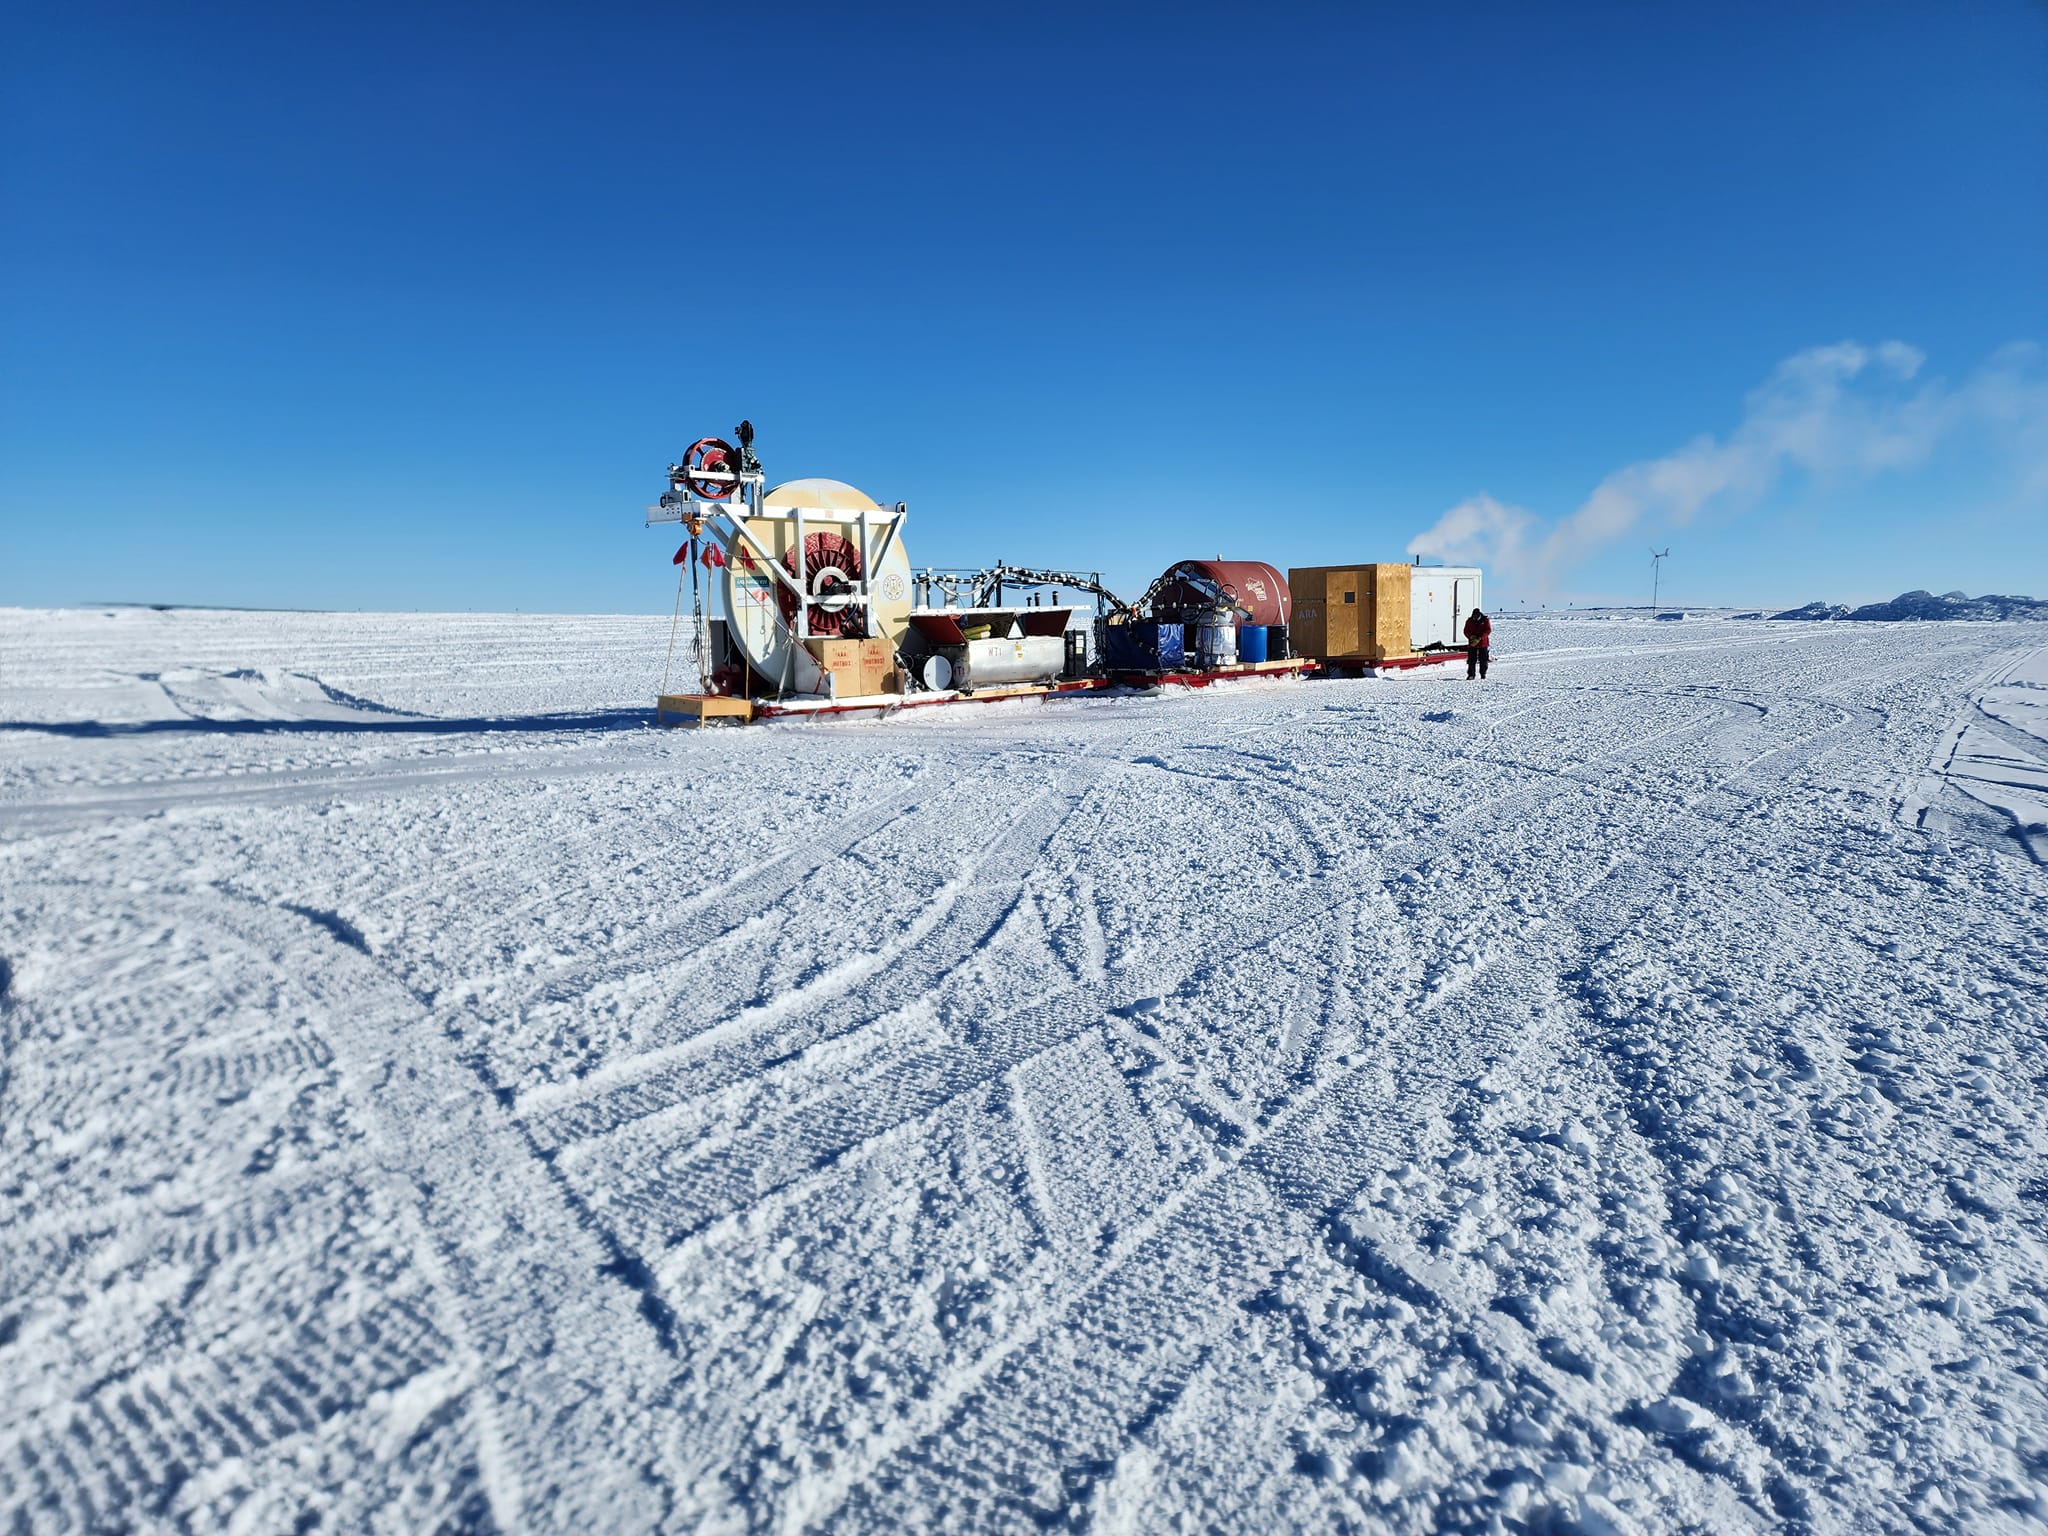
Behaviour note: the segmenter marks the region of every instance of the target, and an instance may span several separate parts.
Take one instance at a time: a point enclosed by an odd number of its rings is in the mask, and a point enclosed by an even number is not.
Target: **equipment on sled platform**
[[[646,522],[684,526],[676,610],[656,719],[804,715],[1156,687],[1411,665],[1443,659],[1463,618],[1478,601],[1478,571],[1398,566],[1314,567],[1286,575],[1262,561],[1186,560],[1169,567],[1134,605],[1116,597],[1099,572],[996,565],[974,570],[911,569],[903,537],[907,507],[880,503],[842,481],[810,477],[767,487],[750,423],[741,422],[732,439],[702,437],[667,471],[668,487]],[[687,588],[697,692],[669,693]],[[1079,617],[1092,600],[1093,625]]]
[[[1292,569],[1288,575],[1295,595],[1294,643],[1301,653],[1343,670],[1416,664],[1464,654],[1463,623],[1481,601],[1482,573],[1476,568],[1381,562]]]
[[[1296,598],[1292,640],[1299,650],[1322,661],[1359,665],[1410,654],[1410,568],[1407,564],[1377,563],[1346,567],[1294,568],[1288,575]]]
[[[1178,622],[1167,623],[1135,619],[1125,622],[1112,622],[1104,626],[1102,653],[1105,666],[1114,672],[1169,672],[1181,670],[1186,664],[1184,627]]]
[[[1226,677],[1296,673],[1306,669],[1288,653],[1287,638],[1293,603],[1288,582],[1275,567],[1260,561],[1228,561],[1220,559],[1179,561],[1157,578],[1127,616],[1113,617],[1099,630],[1101,651],[1111,672],[1167,681],[1215,681]]]
[[[924,610],[911,613],[909,621],[914,639],[905,650],[916,657],[915,676],[925,689],[970,692],[991,687],[1052,682],[1067,671],[1069,652],[1065,631],[1072,609],[1029,608],[1022,610]]]
[[[702,687],[711,695],[802,695],[832,697],[887,691],[896,681],[895,650],[906,629],[911,602],[910,568],[900,532],[908,514],[903,502],[887,509],[843,481],[819,478],[794,480],[766,489],[759,461],[752,453],[752,427],[742,422],[738,448],[718,438],[701,439],[668,473],[670,490],[647,512],[647,524],[681,523],[690,535],[675,561],[694,561],[709,571],[719,613],[708,617],[696,607]]]
[[[1197,623],[1198,616],[1222,609],[1234,615],[1234,622],[1264,626],[1289,624],[1292,598],[1288,581],[1276,568],[1262,561],[1193,560],[1177,562],[1156,580],[1141,601],[1156,618]]]
[[[1097,614],[1123,610],[1126,605],[1102,581],[1100,573],[998,565],[976,570],[924,569],[914,577],[919,603],[911,612],[903,653],[912,681],[924,690],[972,693],[988,689],[1080,681],[1090,676],[1086,634],[1071,627],[1080,605],[1063,602],[1066,589],[1092,597]]]

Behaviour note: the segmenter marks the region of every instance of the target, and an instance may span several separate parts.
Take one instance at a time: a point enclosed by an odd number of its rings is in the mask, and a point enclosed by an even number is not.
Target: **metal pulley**
[[[731,499],[739,489],[740,453],[733,446],[720,438],[706,437],[693,444],[679,465],[672,466],[670,474],[672,488],[712,502]],[[708,478],[712,473],[726,478]]]

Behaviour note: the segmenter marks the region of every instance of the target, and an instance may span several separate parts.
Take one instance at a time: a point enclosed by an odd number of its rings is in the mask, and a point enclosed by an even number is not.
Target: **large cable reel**
[[[900,648],[912,602],[911,568],[901,535],[886,537],[891,515],[858,489],[833,479],[805,479],[778,485],[761,498],[762,516],[735,516],[757,548],[792,578],[797,573],[798,547],[796,518],[777,509],[806,509],[803,540],[807,619],[813,638],[823,639],[864,633],[881,637]],[[732,528],[712,524],[726,562],[718,574],[729,632],[751,669],[775,689],[804,693],[823,691],[823,676],[810,652],[795,637],[797,599]],[[885,550],[871,576],[861,571],[859,513],[870,513],[869,550]],[[848,589],[865,578],[870,581],[871,601],[859,603]]]
[[[862,561],[857,544],[840,533],[822,530],[808,533],[803,540],[803,558],[800,562],[793,544],[781,559],[786,573],[805,584],[808,629],[812,637],[828,638],[865,633],[865,614],[853,598],[862,577]],[[785,624],[795,627],[798,601],[788,586],[778,584],[778,600]]]

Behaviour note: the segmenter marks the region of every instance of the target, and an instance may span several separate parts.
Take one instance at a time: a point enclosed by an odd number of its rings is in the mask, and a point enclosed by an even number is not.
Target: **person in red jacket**
[[[1467,642],[1468,662],[1468,680],[1475,678],[1484,679],[1487,674],[1490,656],[1491,621],[1483,612],[1475,608],[1464,623],[1463,632]]]

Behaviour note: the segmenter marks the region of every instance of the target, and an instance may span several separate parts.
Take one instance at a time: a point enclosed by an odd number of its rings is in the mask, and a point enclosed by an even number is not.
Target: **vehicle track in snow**
[[[776,1060],[813,1042],[800,1035],[820,1010],[831,1009],[859,1021],[877,1018],[904,999],[907,976],[891,962],[915,956],[918,964],[943,970],[958,963],[999,918],[997,907],[1013,901],[1020,877],[1001,865],[1003,854],[1022,859],[1039,850],[1072,809],[1073,794],[1054,783],[1027,794],[995,837],[965,848],[902,927],[859,951],[831,957],[793,986],[770,993],[756,989],[752,970],[741,973],[737,988],[711,977],[704,998],[693,999],[693,1014],[707,1023],[668,1045],[621,1059],[593,1076],[538,1090],[520,1099],[521,1112],[544,1126],[565,1125],[565,1131],[542,1130],[549,1143],[598,1134],[676,1101],[679,1072],[721,1083],[736,1077],[754,1078]],[[757,944],[776,942],[776,932],[742,924],[727,933]],[[836,881],[837,889],[857,892],[878,882],[879,875]],[[806,878],[819,877],[831,868],[829,858],[808,870]],[[858,847],[857,838],[840,851],[842,856]]]
[[[9,965],[0,1141],[0,1366],[35,1389],[0,1412],[0,1524],[288,1526],[306,1508],[418,1528],[1059,1528],[1446,1529],[1492,1520],[1825,1529],[1835,1506],[1924,1520],[1920,1489],[1880,1495],[1860,1442],[1822,1466],[1801,1403],[1852,1376],[1789,1323],[1755,1234],[1779,1233],[1815,1297],[1873,1261],[1843,1199],[1816,1221],[1803,1190],[1888,1178],[1913,1192],[1884,1223],[1957,1310],[1866,1305],[1873,1374],[1848,1418],[1924,1480],[1939,1475],[1938,1438],[1885,1391],[1976,1412],[1897,1351],[1931,1324],[2008,1367],[2035,1349],[2025,1195],[1963,1186],[1885,1147],[1885,1127],[2021,1169],[2033,982],[1997,949],[2038,898],[2023,860],[2004,876],[1891,823],[1886,790],[1913,770],[1997,635],[1948,625],[1914,634],[1775,630],[1706,644],[1604,645],[1497,663],[1494,681],[1324,684],[1051,708],[972,727],[912,721],[722,737],[584,740],[381,787],[376,764],[331,793],[193,796],[155,823],[140,785],[101,823],[0,814],[0,955]],[[1970,946],[1982,996],[1906,961],[1914,915],[1955,927],[1995,880],[2014,916]],[[1826,975],[1904,1018],[2007,1019],[2007,1062],[1855,1016]],[[1765,1119],[1727,1119],[1720,1080],[1781,1036],[1810,1057],[1736,1078]],[[1770,943],[1820,956],[1820,980],[1771,980]],[[1982,1485],[2021,1475],[1977,1416]],[[1771,1187],[1721,1194],[1715,1146]],[[161,745],[113,742],[103,763],[164,764]],[[63,1165],[76,1189],[24,1195],[32,1170]],[[758,854],[702,842],[735,821],[754,828]],[[1604,1467],[1591,1485],[1544,1468]]]
[[[675,1237],[687,1241],[715,1219],[739,1220],[763,1197],[779,1203],[851,1173],[837,1171],[849,1158],[857,1169],[862,1149],[892,1146],[905,1130],[984,1088],[1025,1062],[1068,1045],[1077,1033],[1157,992],[1171,993],[1181,978],[1155,969],[1132,979],[1112,979],[1108,995],[1078,995],[1070,982],[1049,993],[1037,993],[979,1026],[987,1044],[970,1055],[953,1043],[932,1046],[919,1061],[900,1062],[887,1081],[858,1080],[851,1092],[869,1101],[850,1111],[830,1093],[813,1109],[812,1126],[758,1125],[749,1141],[786,1160],[787,1174],[761,1188],[762,1161],[721,1144],[718,1156],[732,1170],[723,1181],[706,1181],[701,1167],[670,1172],[652,1209],[671,1209],[668,1183],[687,1189],[690,1202],[700,1201],[724,1186],[739,1203],[685,1225]],[[1269,893],[1267,901],[1235,916],[1229,936],[1207,934],[1193,952],[1204,967],[1213,968],[1246,951],[1271,947],[1275,935],[1296,935],[1312,924],[1346,922],[1355,882],[1371,874],[1396,874],[1434,855],[1435,840],[1363,853],[1304,881],[1301,887]],[[1524,818],[1542,800],[1579,786],[1562,780],[1520,788],[1458,815],[1440,834],[1447,838],[1466,836],[1487,822]],[[1615,757],[1641,750],[1675,733],[1666,727],[1616,750]],[[872,1006],[854,1014],[862,1019],[878,1017]]]
[[[984,1358],[974,1363],[967,1373],[950,1384],[950,1393],[941,1393],[935,1396],[942,1402],[949,1398],[957,1402],[989,1375],[989,1360]],[[1307,1140],[1308,1145],[1328,1145],[1334,1127],[1343,1124],[1357,1124],[1367,1106],[1352,1106],[1356,1112],[1347,1116],[1335,1116],[1335,1120],[1317,1125]],[[1683,867],[1683,854],[1686,854],[1686,844],[1679,844],[1679,848],[1668,853],[1663,876],[1664,883],[1674,883],[1680,878]],[[1143,1267],[1148,1274],[1176,1274],[1176,1262],[1166,1255],[1157,1255],[1154,1262]],[[1456,1047],[1470,1047],[1470,1042],[1455,1037],[1450,1040],[1437,1040],[1431,1044],[1434,1051],[1452,1050],[1452,1061],[1456,1061]],[[1610,933],[1626,922],[1626,912],[1610,910],[1603,915]],[[1372,1047],[1381,1053],[1399,1047],[1399,1041],[1381,1036],[1372,1042]],[[1651,898],[1651,893],[1637,892],[1631,908],[1639,912]],[[1400,1130],[1394,1140],[1403,1145],[1411,1144],[1411,1133],[1407,1130]],[[1291,1157],[1279,1157],[1277,1167],[1296,1167],[1298,1160]],[[991,1393],[988,1401],[1017,1401],[1010,1397],[1010,1393]],[[936,1434],[938,1430],[938,1423],[926,1418],[926,1434]],[[1842,715],[1838,725],[1844,725],[1854,720],[1853,715]],[[1617,863],[1602,874],[1602,881],[1606,881],[1615,868],[1620,868]],[[1346,1073],[1338,1081],[1356,1081],[1355,1073]],[[1579,945],[1579,952],[1583,953],[1591,940],[1580,940]],[[1353,1159],[1338,1157],[1332,1161],[1344,1165]],[[1561,961],[1552,961],[1551,967],[1544,967],[1544,971],[1556,970],[1556,965],[1561,965]],[[1832,733],[1825,728],[1817,733],[1817,737],[1826,737]],[[1374,1160],[1367,1156],[1363,1163],[1364,1167],[1372,1167]],[[1096,1275],[1098,1282],[1108,1271],[1108,1266]],[[1292,1202],[1292,1204],[1306,1204],[1311,1207],[1316,1202]],[[1033,1183],[1042,1185],[1042,1173]],[[1456,1073],[1456,1068],[1445,1074],[1452,1078]],[[987,1403],[982,1403],[977,1398],[977,1407],[987,1407]],[[1763,1511],[1753,1511],[1758,1518],[1763,1518]],[[1199,1223],[1196,1223],[1198,1230],[1209,1231]],[[1090,1294],[1084,1287],[1079,1294]],[[1470,1057],[1466,1057],[1466,1065],[1470,1065]],[[1039,1510],[1040,1516],[1050,1512]],[[1658,807],[1664,812],[1670,807]],[[905,1451],[908,1445],[914,1442],[905,1442]],[[1651,834],[1654,841],[1658,834]],[[1729,719],[1739,719],[1739,717],[1729,717]],[[1582,901],[1588,897],[1580,897]],[[1264,1140],[1260,1145],[1264,1146]]]
[[[1268,1132],[1254,1134],[1251,1152],[1227,1168],[1253,1170],[1327,1247],[1339,1248],[1374,1284],[1433,1307],[1443,1302],[1438,1287],[1414,1272],[1413,1262],[1375,1253],[1352,1231],[1331,1232],[1331,1223],[1356,1193],[1361,1171],[1397,1166],[1461,1116],[1457,1103],[1481,1079],[1462,1076],[1483,1065],[1485,1097],[1498,1097],[1513,1087],[1512,1056],[1524,1041],[1493,1036],[1436,1039],[1427,1069],[1398,1071],[1398,1095],[1370,1080],[1383,1066],[1343,1071],[1316,1085]],[[1129,1364],[1128,1377],[1106,1401],[1103,1382],[1091,1382],[1081,1399],[1104,1405],[1101,1419],[1108,1436],[1092,1449],[1071,1423],[1071,1358],[1048,1359],[1033,1391],[1030,1347],[1045,1329],[1036,1325],[1017,1363],[958,1413],[955,1431],[974,1418],[980,1444],[1002,1443],[1001,1421],[1020,1412],[1033,1427],[1019,1430],[1011,1468],[989,1465],[990,1451],[982,1451],[980,1474],[994,1502],[959,1506],[993,1525],[1004,1507],[1038,1522],[1075,1520],[1077,1492],[1089,1494],[1091,1478],[1071,1476],[1072,1467],[1107,1470],[1128,1447],[1129,1424],[1144,1421],[1159,1392],[1175,1390],[1174,1361],[1150,1354],[1094,1356]],[[1128,1263],[1136,1284],[1167,1285],[1191,1276],[1187,1290],[1140,1308],[1157,1323],[1182,1315],[1198,1296],[1210,1304],[1219,1284],[1242,1290],[1255,1282],[1259,1266],[1240,1252],[1234,1281],[1197,1261],[1226,1226],[1225,1207],[1203,1208],[1224,1171],[1216,1168],[1194,1186],[1202,1196],[1188,1199],[1183,1221],[1196,1251],[1178,1251],[1168,1244],[1175,1222],[1148,1236],[1159,1246]],[[1632,881],[1625,902],[1601,901],[1617,871],[1643,868],[1634,856],[1612,866],[1565,909],[1566,921],[1548,926],[1540,948],[1562,945],[1582,964],[1680,879],[1706,840],[1690,836],[1668,843],[1651,878]],[[1049,1505],[999,1493],[1029,1484],[1050,1425],[1058,1420],[1072,1461],[1067,1473],[1047,1488]],[[1757,1491],[1740,1486],[1692,1490],[1708,1507],[1739,1515],[1745,1524],[1772,1522],[1785,1511],[1754,1500]],[[1105,1284],[1125,1266],[1115,1261],[1090,1275],[1091,1284],[1065,1302],[1112,1310]],[[1550,955],[1520,987],[1504,988],[1503,1004],[1527,999],[1530,980],[1571,971],[1568,953]],[[887,1528],[901,1509],[884,1497],[870,1501],[851,1522],[854,1528]],[[958,1492],[924,1485],[915,1473],[892,1485],[911,1508]],[[1213,1343],[1178,1330],[1171,1334],[1183,1366],[1208,1360]],[[992,1373],[983,1359],[956,1386],[976,1393]],[[1318,1169],[1341,1170],[1335,1186],[1311,1176]],[[1571,925],[1570,916],[1590,907],[1597,920]],[[1401,1041],[1384,1035],[1373,1043],[1383,1055]],[[923,1435],[941,1435],[939,1423],[926,1419]],[[1143,1324],[1115,1331],[1147,1337]],[[925,1456],[911,1464],[935,1465]]]
[[[188,1462],[141,1457],[136,1447],[212,1429],[199,1448],[214,1462],[290,1453],[308,1438],[378,1441],[383,1400],[439,1373],[444,1403],[469,1429],[454,1462],[426,1471],[421,1488],[453,1487],[500,1525],[578,1529],[578,1500],[554,1495],[547,1510],[527,1509],[528,1493],[548,1488],[548,1445],[613,1446],[630,1409],[613,1395],[636,1377],[627,1355],[596,1371],[612,1398],[564,1420],[559,1404],[542,1409],[520,1378],[556,1369],[539,1317],[574,1328],[561,1309],[572,1294],[592,1343],[617,1347],[633,1334],[607,1318],[634,1313],[641,1299],[621,1284],[591,1289],[610,1263],[603,1242],[574,1223],[529,1146],[451,1054],[416,1000],[338,939],[304,947],[302,917],[217,891],[149,891],[150,922],[170,922],[267,988],[271,1017],[297,1018],[307,1049],[239,1058],[227,1081],[256,1107],[282,1078],[284,1119],[250,1145],[244,1177],[269,1175],[280,1154],[311,1136],[344,1159],[329,1168],[325,1219],[303,1186],[214,1217],[204,1203],[130,1208],[124,1230],[107,1234],[152,1289],[171,1287],[240,1344],[227,1354],[210,1342],[181,1361],[175,1350],[133,1385],[123,1371],[85,1388],[77,1417],[19,1445],[22,1497],[53,1512],[73,1500],[84,1525],[168,1518],[188,1493]],[[326,1253],[349,1275],[347,1232],[380,1219],[410,1230],[394,1280],[420,1297],[355,1322],[306,1317],[285,1350],[265,1349],[256,1306],[283,1267]],[[90,903],[116,923],[140,903],[49,885],[37,891],[76,910]],[[167,1425],[150,1416],[145,1385],[186,1408]],[[318,1080],[306,1085],[275,1069],[280,1059],[318,1062]],[[123,1081],[101,1061],[92,1074],[96,1092],[122,1094]],[[90,1015],[56,1024],[106,1043],[108,1032]],[[392,1257],[375,1252],[358,1258],[373,1279]],[[541,1412],[547,1423],[517,1424],[519,1412]],[[175,1316],[152,1327],[188,1331]],[[60,1497],[49,1471],[65,1472]]]
[[[977,984],[976,959],[1036,897],[1028,886],[1034,863],[1067,828],[1085,801],[1095,770],[1085,767],[1064,775],[1034,802],[951,883],[958,888],[892,951],[916,956],[916,968],[871,968],[856,991],[815,1000],[770,1034],[743,1036],[737,1061],[729,1055],[708,1065],[710,1094],[740,1092],[745,1107],[721,1103],[718,1118],[747,1125],[740,1140],[722,1136],[707,1152],[758,1189],[766,1170],[789,1158],[792,1173],[837,1156],[845,1147],[833,1141],[821,1144],[797,1122],[809,1111],[857,1128],[864,1122],[842,1102],[848,1080],[893,1099],[916,1091],[904,1082],[919,1071],[903,1052],[937,1044],[929,1029],[903,1030],[888,1039],[871,1026],[904,1013],[925,1014],[950,1007]],[[674,1098],[670,1082],[649,1126],[638,1117],[618,1128],[626,1134],[667,1134],[702,1105],[702,1098]],[[708,1168],[693,1166],[688,1175],[671,1169],[659,1181],[689,1186],[692,1200],[709,1197],[721,1182]],[[1047,949],[1038,956],[1042,982],[1062,992],[1073,986],[1074,973]],[[861,1043],[870,1037],[882,1060],[867,1060]],[[1056,994],[1041,990],[1026,1007]],[[876,1081],[881,1067],[889,1069],[886,1081]]]
[[[794,843],[740,864],[732,873],[661,916],[636,943],[595,963],[551,974],[521,1001],[527,1005],[576,997],[616,977],[647,972],[651,965],[699,963],[697,958],[751,927],[758,931],[760,914],[857,848],[864,841],[915,812],[920,802],[942,793],[921,775],[896,791],[863,804],[802,843]],[[686,952],[681,960],[669,960],[679,949]]]
[[[1083,1303],[1109,1310],[1140,1310],[1161,1323],[1205,1298],[1210,1316],[1230,1317],[1230,1307],[1214,1308],[1218,1293],[1241,1304],[1280,1257],[1273,1249],[1219,1242],[1233,1217],[1265,1208],[1268,1203],[1243,1187],[1245,1176],[1322,1235],[1359,1181],[1413,1151],[1427,1132],[1448,1122],[1452,1100],[1485,1070],[1510,1081],[1518,1038],[1508,1031],[1434,1031],[1425,1068],[1414,1067],[1409,1052],[1447,1009],[1496,968],[1552,971],[1555,958],[1536,968],[1528,955],[1495,955],[1371,1038],[1371,1064],[1348,1064],[1317,1072],[1263,1123],[1223,1142],[1209,1167],[1173,1188],[1164,1206],[1010,1339],[968,1366],[934,1394],[915,1434],[886,1450],[891,1455],[942,1429],[944,1411],[1001,1417],[1000,1403],[1045,1399],[1050,1378],[1063,1379],[1071,1363],[1062,1360],[1034,1373],[1035,1347],[1057,1322]],[[1114,1425],[1137,1415],[1158,1385],[1149,1357],[1124,1359],[1127,1373],[1114,1389],[1100,1378],[1090,1383],[1088,1399],[1125,1405],[1107,1421]],[[1579,905],[1592,901],[1616,866],[1609,866],[1547,926],[1538,948],[1550,949]],[[1375,1278],[1393,1284],[1399,1276],[1378,1259]],[[1313,1176],[1318,1169],[1339,1170],[1335,1186]],[[987,1383],[987,1402],[963,1404]],[[1097,1458],[1113,1461],[1118,1447],[1106,1444]],[[1181,1335],[1174,1342],[1183,1347],[1208,1342]],[[887,1528],[888,1516],[855,1523]],[[1218,1245],[1234,1260],[1218,1268]],[[1109,1295],[1120,1287],[1137,1295]]]
[[[1062,1031],[1054,1030],[1051,1043],[1042,1047],[1042,1051],[1055,1051],[1071,1045],[1077,1037],[1075,1031]],[[976,1363],[970,1370],[970,1379],[977,1381],[987,1374],[988,1362],[984,1360]],[[1088,1289],[1085,1284],[1065,1292],[1066,1304],[1070,1304],[1081,1296],[1086,1295]],[[1439,1005],[1445,997],[1456,995],[1456,989],[1468,983],[1461,979],[1451,991],[1439,993],[1430,1003],[1430,1008]],[[1380,1040],[1373,1042],[1376,1048],[1385,1049],[1391,1042]],[[1288,926],[1284,922],[1273,925],[1284,929]],[[955,1094],[954,1099],[963,1098],[965,1094]],[[1097,1271],[1095,1278],[1099,1279],[1103,1271]],[[1085,1034],[1087,1026],[1082,1026],[1080,1033]],[[942,1397],[946,1395],[943,1391],[934,1395]],[[973,1086],[980,1086],[981,1080],[977,1080]],[[668,1272],[673,1273],[673,1265]]]

